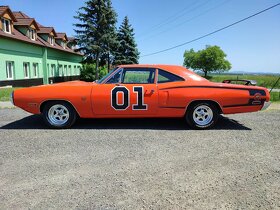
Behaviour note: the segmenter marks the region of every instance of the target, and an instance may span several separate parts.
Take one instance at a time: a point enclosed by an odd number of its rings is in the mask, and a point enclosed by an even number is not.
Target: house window
[[[81,67],[79,65],[78,68],[77,75],[81,75],[80,74]]]
[[[14,62],[10,61],[7,61],[6,64],[6,75],[7,79],[13,79],[14,67]]]
[[[63,40],[61,43],[61,46],[65,49],[66,48],[66,44]]]
[[[54,44],[54,37],[52,36],[50,36],[49,39],[50,44],[53,46]]]
[[[55,72],[54,74],[55,70],[55,64],[52,64],[51,66],[51,70],[50,74],[53,78],[54,76]]]
[[[38,63],[33,63],[33,75],[34,77],[38,77]]]
[[[77,68],[78,67],[74,66],[74,75],[77,75]]]
[[[36,31],[34,29],[30,28],[29,31],[29,37],[31,40],[35,40],[36,38]]]
[[[7,33],[11,33],[11,21],[7,19],[2,18],[2,30]]]
[[[67,70],[67,65],[64,65],[64,75],[67,76],[68,75]]]
[[[24,79],[25,78],[29,78],[29,63],[23,63]]]
[[[63,66],[61,65],[59,65],[59,76],[62,76],[63,72]]]
[[[70,64],[68,67],[69,74],[67,75],[71,76],[72,74],[72,69]]]

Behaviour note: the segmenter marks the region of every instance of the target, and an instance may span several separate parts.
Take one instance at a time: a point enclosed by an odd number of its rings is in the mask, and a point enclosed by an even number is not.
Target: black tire
[[[208,102],[197,102],[199,103],[194,103],[189,106],[186,113],[185,117],[188,124],[191,128],[198,129],[208,129],[213,127],[217,122],[219,114],[217,107],[216,108],[215,104]],[[198,114],[196,113],[201,112]]]
[[[71,104],[68,103],[63,101],[52,101],[45,104],[45,105],[42,112],[44,121],[49,128],[62,129],[69,128],[75,123],[77,119],[77,115],[76,111]]]

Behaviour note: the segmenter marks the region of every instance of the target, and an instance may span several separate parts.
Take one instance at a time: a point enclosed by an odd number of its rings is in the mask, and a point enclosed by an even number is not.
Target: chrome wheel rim
[[[209,107],[205,105],[201,105],[197,107],[196,107],[193,113],[193,119],[196,124],[200,126],[205,126],[209,124],[212,121],[213,117],[213,112],[210,107]]]
[[[69,113],[68,109],[64,106],[60,104],[58,104],[51,107],[48,112],[48,119],[51,124],[57,126],[65,124],[68,121],[69,117]]]

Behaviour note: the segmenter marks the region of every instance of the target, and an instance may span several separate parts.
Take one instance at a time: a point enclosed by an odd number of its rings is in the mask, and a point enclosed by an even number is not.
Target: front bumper
[[[270,100],[269,102],[264,102],[264,104],[261,110],[266,110],[271,104]]]
[[[10,101],[14,106],[14,90],[10,95]]]

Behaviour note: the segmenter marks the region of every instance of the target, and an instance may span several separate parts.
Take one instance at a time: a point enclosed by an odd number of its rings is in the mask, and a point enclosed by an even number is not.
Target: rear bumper
[[[271,104],[270,100],[269,102],[264,102],[264,104],[261,110],[266,110]]]

